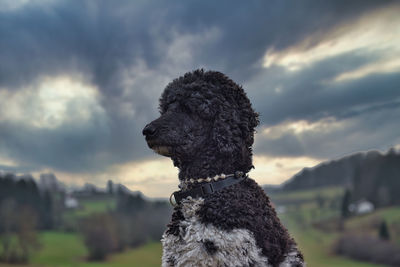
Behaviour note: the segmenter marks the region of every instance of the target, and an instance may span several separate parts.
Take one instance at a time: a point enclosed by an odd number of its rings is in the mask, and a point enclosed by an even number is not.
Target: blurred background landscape
[[[132,192],[121,184],[115,184],[110,180],[102,187],[91,184],[76,188],[67,187],[58,180],[54,174],[41,174],[38,181],[31,176],[16,176],[12,174],[3,174],[0,178],[0,251],[0,266],[9,266],[13,264],[35,266],[159,266],[161,262],[161,245],[159,241],[172,212],[172,208],[166,199],[147,198],[140,191]],[[322,163],[312,168],[306,168],[281,185],[264,186],[265,191],[270,197],[282,221],[296,239],[310,266],[400,266],[400,178],[400,153],[393,149],[384,154],[376,151],[354,154],[337,160]]]
[[[158,116],[158,99],[167,84],[184,73],[199,68],[221,71],[243,86],[260,118],[254,145],[254,167],[249,175],[263,186],[282,220],[297,241],[309,266],[400,266],[400,98],[400,5],[398,1],[343,0],[329,1],[185,1],[29,0],[0,0],[0,267],[21,266],[49,267],[80,266],[161,266],[161,236],[173,210],[167,200],[178,184],[177,170],[169,159],[155,154],[148,148],[141,133],[144,126]]]

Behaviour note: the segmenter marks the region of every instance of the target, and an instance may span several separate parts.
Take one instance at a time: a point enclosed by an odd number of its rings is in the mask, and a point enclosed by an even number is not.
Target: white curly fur
[[[202,198],[193,199],[189,197],[182,202],[182,212],[185,218],[180,224],[180,236],[164,234],[162,239],[163,247],[162,267],[177,266],[233,266],[248,266],[252,263],[264,263],[254,266],[268,266],[268,258],[261,256],[261,249],[257,247],[256,242],[253,236],[248,230],[242,229],[235,229],[229,232],[218,229],[215,226],[202,224],[199,219],[196,213],[204,201]],[[203,241],[212,241],[218,249],[212,256],[208,253],[204,245]]]

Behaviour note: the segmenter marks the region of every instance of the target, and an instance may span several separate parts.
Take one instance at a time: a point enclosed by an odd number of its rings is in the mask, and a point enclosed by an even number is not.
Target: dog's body
[[[179,176],[182,192],[188,192],[208,182],[205,178],[225,174],[232,174],[238,171],[246,174],[252,167],[252,146],[255,127],[258,123],[258,114],[254,112],[248,99],[242,88],[221,73],[199,70],[187,74],[168,85],[160,100],[161,117],[146,126],[143,131],[149,146],[158,153],[172,158],[174,165],[180,169]],[[274,266],[304,266],[303,258],[294,241],[282,225],[262,188],[253,180],[247,177],[243,180],[212,193],[199,196],[194,195],[186,197],[175,207],[172,220],[162,238],[163,248],[162,266]]]
[[[190,197],[186,199],[175,209],[172,220],[162,238],[163,248],[163,266],[222,266],[226,267],[237,266],[301,266],[302,256],[298,254],[294,243],[289,239],[278,240],[279,245],[275,247],[270,246],[267,250],[263,252],[262,246],[276,243],[275,239],[279,239],[282,231],[286,231],[281,226],[274,212],[261,188],[252,179],[249,178],[237,185],[232,186],[205,199],[201,198],[194,199]],[[287,248],[287,251],[282,251],[282,248]],[[266,221],[272,218],[272,222]]]

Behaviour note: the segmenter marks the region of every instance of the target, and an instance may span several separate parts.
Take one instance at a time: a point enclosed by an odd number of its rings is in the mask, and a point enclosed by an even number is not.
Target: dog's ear
[[[241,147],[243,144],[243,140],[240,128],[235,126],[232,122],[237,120],[238,116],[237,112],[233,110],[231,114],[221,113],[216,116],[214,123],[212,136],[215,143],[217,149],[221,154],[228,155],[234,152],[240,152]]]

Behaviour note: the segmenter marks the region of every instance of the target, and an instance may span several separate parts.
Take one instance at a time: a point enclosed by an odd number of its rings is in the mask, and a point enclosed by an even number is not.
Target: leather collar
[[[209,194],[219,191],[225,188],[238,183],[242,181],[248,177],[242,171],[236,171],[235,174],[230,175],[225,178],[221,180],[204,183],[201,184],[188,190],[181,190],[173,192],[170,197],[170,201],[171,205],[175,206],[180,204],[183,199],[190,196],[193,198],[204,197]],[[172,196],[175,198],[175,204],[172,200]]]

